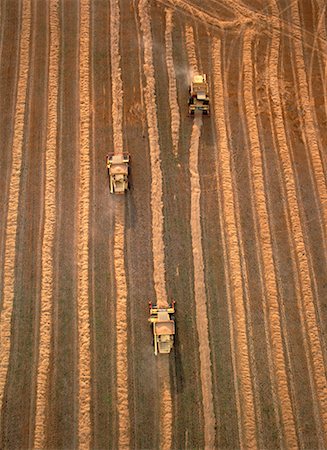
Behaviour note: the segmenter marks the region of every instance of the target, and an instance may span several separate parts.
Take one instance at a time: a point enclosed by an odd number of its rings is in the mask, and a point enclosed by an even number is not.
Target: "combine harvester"
[[[175,311],[175,301],[167,308],[158,308],[157,305],[153,305],[149,301],[149,312],[150,316],[148,320],[152,323],[153,328],[154,346],[154,351],[155,355],[159,354],[169,354],[172,348],[174,343],[175,327],[174,315]]]
[[[107,165],[109,180],[110,193],[120,194],[124,194],[128,190],[129,186],[128,182],[129,164],[129,153],[123,153],[117,154],[111,153],[107,155]]]
[[[189,98],[189,116],[193,116],[196,111],[200,111],[205,115],[210,115],[210,108],[209,104],[210,102],[208,93],[209,92],[206,74],[201,75],[195,75],[191,83],[189,90],[190,97]]]

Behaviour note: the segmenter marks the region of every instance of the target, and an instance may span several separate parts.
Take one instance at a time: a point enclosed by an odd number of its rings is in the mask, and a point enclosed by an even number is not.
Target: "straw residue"
[[[173,151],[176,156],[178,152],[179,137],[180,119],[180,113],[179,106],[177,98],[177,91],[176,76],[174,67],[173,54],[173,43],[172,39],[173,21],[173,14],[171,9],[167,8],[166,11],[166,20],[165,39],[166,61],[167,71],[168,75],[169,91],[169,102],[171,114],[171,127]]]
[[[90,415],[90,338],[88,276],[88,265],[89,247],[88,249],[89,219],[90,155],[89,122],[90,110],[89,101],[89,19],[90,15],[89,8],[89,0],[80,0],[80,162],[79,200],[78,203],[78,250],[77,255],[78,277],[77,303],[78,309],[79,366],[79,415],[78,419],[79,431],[79,448],[86,449],[90,447],[91,426]]]
[[[244,23],[244,19],[241,21],[237,19],[235,20],[223,20],[208,13],[204,9],[200,9],[200,8],[192,5],[188,2],[183,0],[160,0],[160,2],[175,8],[179,8],[185,13],[189,15],[193,18],[195,18],[203,22],[207,25],[215,26],[221,29],[228,29],[232,28],[237,27]],[[249,22],[249,20],[246,21]]]
[[[303,330],[304,338],[308,339],[311,356],[309,363],[312,368],[316,390],[320,408],[320,412],[325,434],[327,437],[327,386],[324,365],[323,352],[318,331],[317,320],[311,285],[310,274],[308,264],[308,258],[305,247],[297,197],[293,169],[287,142],[284,125],[282,120],[283,114],[280,97],[279,88],[278,61],[280,41],[274,32],[271,50],[269,65],[269,71],[270,77],[269,81],[271,102],[279,151],[279,156],[281,161],[285,184],[288,205],[291,212],[288,218],[293,239],[301,288],[298,299],[299,307],[304,318],[304,322],[307,330]],[[276,4],[271,2],[271,6],[276,9]]]
[[[56,209],[56,172],[57,172],[56,161],[57,115],[58,73],[59,35],[58,0],[51,0],[50,5],[50,43],[49,66],[48,98],[47,131],[47,137],[45,159],[45,187],[44,210],[44,225],[42,245],[41,301],[40,308],[39,354],[38,359],[36,398],[36,412],[35,423],[34,448],[45,448],[46,401],[48,383],[50,352],[51,339],[52,319],[53,285],[53,249],[55,229]]]
[[[194,121],[192,130],[190,150],[190,160],[189,165],[191,177],[190,181],[191,185],[191,230],[194,271],[194,286],[196,313],[196,320],[199,344],[201,385],[204,417],[204,430],[205,448],[210,449],[214,448],[215,444],[215,417],[213,405],[211,365],[208,327],[207,304],[204,274],[204,268],[202,242],[200,200],[200,183],[198,169],[198,164],[199,142],[201,133],[202,119],[202,115],[196,115]]]
[[[119,433],[118,444],[119,448],[128,448],[130,444],[129,411],[128,394],[128,380],[127,341],[127,288],[124,261],[124,210],[123,205],[117,203],[115,213],[114,248],[114,263],[116,290],[116,339],[117,345],[116,349],[117,361],[117,375],[116,379],[117,387],[117,402],[119,429]]]
[[[117,358],[116,365],[117,375],[116,379],[118,412],[118,444],[119,448],[128,448],[130,444],[130,437],[128,389],[128,371],[127,348],[127,288],[125,270],[124,247],[124,230],[125,226],[124,207],[124,203],[117,203],[115,213],[114,248],[114,264],[116,288],[116,351]],[[123,86],[121,76],[119,45],[120,37],[120,12],[118,0],[111,0],[110,5],[110,29],[111,63],[112,103],[113,133],[114,152],[119,155],[123,150],[123,135],[122,131],[123,113]]]
[[[156,103],[154,70],[153,59],[153,47],[151,29],[149,14],[149,4],[148,0],[140,0],[138,6],[141,30],[143,34],[144,56],[144,64],[143,68],[146,82],[144,89],[144,95],[148,128],[150,152],[151,174],[151,196],[152,230],[153,271],[154,285],[158,307],[166,307],[168,304],[165,283],[164,249],[163,232],[163,214],[162,191],[162,175],[160,163],[160,153]],[[164,450],[170,450],[172,441],[172,404],[171,391],[169,379],[166,374],[159,371],[159,381],[165,380],[165,384],[160,389],[160,396],[161,400],[160,407],[161,414],[160,431],[160,447]],[[167,359],[167,373],[168,371],[169,362]]]
[[[31,21],[31,5],[29,1],[25,1],[22,5],[22,19],[20,45],[20,56],[17,95],[12,152],[12,161],[7,214],[4,259],[3,288],[3,297],[0,321],[0,411],[2,408],[3,398],[8,368],[10,352],[11,330],[11,321],[13,305],[16,247],[15,248],[17,226],[19,193],[19,188],[21,172],[22,158],[22,151],[24,132],[24,122],[27,84],[29,60],[30,33]]]
[[[123,153],[123,148],[122,118],[123,116],[123,88],[122,83],[120,61],[121,59],[119,50],[120,32],[120,12],[118,0],[110,0],[110,48],[111,66],[112,102],[112,109],[113,131],[114,149],[115,153]]]
[[[236,367],[234,367],[238,375],[236,379],[236,393],[240,431],[240,440],[243,444],[244,448],[253,449],[257,448],[253,388],[252,388],[246,318],[242,280],[242,273],[237,235],[237,226],[235,218],[235,203],[231,170],[230,157],[225,118],[225,109],[221,68],[221,55],[220,42],[217,38],[213,40],[213,60],[214,92],[219,93],[214,96],[215,124],[219,138],[218,145],[218,176],[221,183],[220,188],[221,192],[224,235],[224,239],[226,243],[226,270],[229,275],[229,285],[231,300],[231,308],[234,323],[229,324],[236,330],[233,334],[234,346],[232,352]]]
[[[244,100],[250,145],[253,194],[257,220],[265,289],[265,301],[268,313],[268,320],[270,331],[269,345],[271,346],[272,355],[282,420],[284,427],[286,448],[297,448],[297,441],[293,414],[286,371],[281,330],[281,321],[279,309],[277,285],[273,257],[272,245],[266,201],[262,159],[258,132],[256,120],[256,110],[253,95],[253,71],[251,50],[251,46],[253,33],[249,31],[245,33],[243,48],[244,56],[243,72],[244,74]]]
[[[162,174],[160,162],[160,153],[155,90],[155,84],[153,60],[153,47],[151,29],[149,14],[149,5],[148,0],[140,0],[139,5],[139,13],[141,29],[143,34],[144,54],[144,64],[143,68],[145,76],[146,82],[144,89],[144,94],[148,127],[150,151],[151,175],[151,195],[152,229],[153,265],[155,290],[157,298],[158,305],[164,307],[168,305],[165,284],[164,246],[163,235],[163,213],[162,190]]]
[[[295,65],[298,75],[298,82],[297,84],[304,113],[302,117],[303,119],[303,125],[306,142],[306,146],[308,150],[309,157],[312,161],[313,171],[312,175],[315,180],[322,211],[323,219],[324,243],[326,249],[327,229],[327,196],[326,183],[316,134],[316,130],[314,122],[312,108],[314,104],[313,98],[310,102],[310,99],[306,71],[303,52],[302,41],[293,38],[295,57]],[[293,20],[295,24],[300,27],[300,20],[298,7],[298,3],[292,2],[290,6]]]
[[[192,26],[187,24],[185,27],[185,31],[186,47],[188,59],[189,64],[191,72],[191,77],[194,75],[198,74],[198,66],[195,47],[194,35],[194,31]]]

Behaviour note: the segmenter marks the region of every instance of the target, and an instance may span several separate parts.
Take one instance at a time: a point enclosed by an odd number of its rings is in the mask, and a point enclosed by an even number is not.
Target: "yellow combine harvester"
[[[148,320],[152,323],[153,328],[154,344],[154,351],[155,355],[159,354],[169,354],[172,348],[174,343],[175,327],[174,315],[175,311],[175,301],[167,308],[158,308],[157,305],[153,305],[149,301],[149,312],[150,316]]]
[[[189,100],[189,115],[194,115],[196,111],[201,111],[202,114],[209,115],[210,113],[210,108],[209,104],[210,102],[208,93],[209,92],[206,74],[200,75],[195,75],[192,80],[189,90],[190,95]]]
[[[129,153],[123,153],[119,154],[109,153],[106,160],[109,178],[110,193],[120,194],[124,194],[128,189],[129,185],[128,184],[129,160]]]

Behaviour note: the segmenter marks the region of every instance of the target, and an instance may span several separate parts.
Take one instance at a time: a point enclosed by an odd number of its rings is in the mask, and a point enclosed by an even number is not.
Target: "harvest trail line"
[[[243,46],[244,60],[243,70],[244,72],[244,100],[250,145],[253,194],[256,207],[256,218],[259,237],[263,270],[264,288],[264,301],[266,304],[264,310],[268,316],[267,321],[269,325],[269,343],[271,343],[271,354],[275,376],[276,389],[279,399],[282,423],[285,425],[285,440],[287,448],[297,448],[297,440],[286,371],[282,337],[281,328],[281,321],[279,309],[277,286],[274,264],[271,238],[265,194],[262,159],[260,149],[260,145],[255,112],[255,106],[253,96],[253,71],[251,62],[252,54],[252,44],[253,34],[250,30],[245,33]]]
[[[46,409],[50,356],[50,351],[52,328],[53,276],[53,258],[56,211],[56,179],[57,175],[56,156],[57,122],[58,73],[59,55],[59,33],[58,0],[51,0],[50,5],[50,41],[48,99],[47,132],[47,137],[45,161],[45,189],[44,212],[44,227],[42,245],[42,271],[40,317],[39,348],[37,378],[35,422],[34,448],[45,448],[45,441]]]
[[[173,151],[176,156],[178,152],[179,137],[180,119],[180,113],[179,106],[177,98],[177,87],[175,69],[174,70],[173,51],[172,33],[173,27],[173,13],[171,9],[167,8],[166,11],[166,21],[165,40],[166,60],[166,64],[168,76],[169,86],[169,101],[171,116],[171,130],[173,147]]]
[[[200,363],[200,370],[204,421],[204,440],[206,449],[212,449],[215,445],[215,427],[216,423],[213,405],[211,362],[210,353],[208,327],[207,304],[204,274],[204,269],[201,226],[200,203],[200,182],[198,170],[198,164],[199,144],[201,133],[202,121],[202,117],[195,114],[194,122],[192,130],[190,150],[191,197],[191,227],[194,273],[194,292],[195,298],[196,320],[199,343]]]
[[[215,430],[216,422],[213,404],[213,394],[211,364],[209,341],[208,322],[207,303],[204,273],[204,266],[202,240],[201,218],[200,205],[200,197],[201,191],[198,165],[199,153],[199,148],[202,124],[202,113],[195,111],[194,120],[190,141],[189,158],[191,205],[191,233],[194,273],[194,287],[195,311],[197,330],[199,342],[200,366],[201,387],[202,395],[204,423],[204,440],[205,448],[210,449],[215,447]],[[186,48],[190,67],[193,75],[198,72],[198,65],[196,56],[193,27],[186,26]]]
[[[149,12],[149,0],[140,0],[138,7],[139,16],[144,48],[144,62],[143,69],[145,77],[144,97],[146,110],[150,151],[151,175],[151,199],[152,233],[153,271],[154,285],[157,305],[160,307],[168,307],[165,279],[164,245],[163,236],[163,209],[162,174],[160,162],[160,152],[155,91],[155,86],[152,33]],[[169,450],[172,446],[172,407],[171,388],[169,380],[165,378],[169,372],[169,358],[164,356],[164,360],[157,364],[160,388],[159,397],[161,399],[160,406],[160,447],[164,450]],[[164,370],[160,370],[165,363],[167,366]],[[166,383],[161,383],[164,379]]]
[[[319,412],[325,443],[327,435],[327,383],[324,365],[323,351],[320,339],[311,283],[310,272],[307,251],[305,246],[302,226],[296,190],[294,170],[290,155],[286,133],[283,122],[280,119],[283,115],[282,105],[279,88],[279,81],[278,64],[280,44],[280,39],[277,32],[273,32],[272,44],[269,62],[269,81],[271,104],[273,115],[275,119],[275,128],[283,174],[285,185],[285,189],[290,212],[288,215],[289,227],[292,232],[296,266],[300,283],[300,291],[298,297],[298,307],[304,327],[303,332],[303,339],[308,347],[311,354],[309,358],[308,365],[314,381],[313,388],[319,404]],[[275,15],[278,13],[277,5],[274,0],[270,0],[270,5]]]
[[[116,374],[118,413],[118,444],[119,448],[128,448],[130,445],[130,425],[128,391],[128,371],[127,348],[127,289],[125,269],[124,247],[125,237],[125,222],[124,209],[125,203],[119,200],[126,200],[117,198],[117,202],[115,206],[114,245],[114,266],[116,290]],[[123,89],[121,73],[119,48],[120,44],[120,12],[118,0],[110,0],[110,42],[112,97],[113,144],[115,154],[121,154],[123,151],[123,134],[122,130],[123,116]]]
[[[229,288],[228,298],[229,304],[229,313],[231,324],[231,340],[233,360],[234,379],[238,411],[239,431],[239,438],[244,448],[253,449],[257,448],[256,425],[254,406],[254,399],[251,378],[245,304],[243,291],[242,270],[237,237],[238,233],[235,217],[235,205],[229,148],[225,117],[225,109],[223,83],[221,63],[221,42],[215,38],[213,42],[213,64],[214,90],[215,94],[214,99],[215,123],[218,137],[218,174],[217,179],[219,183],[218,192],[221,192],[223,225],[225,252],[227,258],[226,265]]]
[[[90,386],[90,364],[91,360],[90,351],[89,290],[89,248],[88,244],[89,236],[89,211],[90,189],[90,138],[89,133],[90,111],[89,74],[89,27],[90,21],[89,0],[81,0],[80,7],[80,78],[79,82],[80,94],[80,160],[78,212],[78,226],[77,275],[78,279],[77,296],[78,320],[79,360],[79,407],[78,426],[79,448],[86,449],[90,447],[91,433],[90,400],[91,391]]]
[[[11,323],[14,295],[15,260],[16,250],[15,246],[16,238],[18,212],[19,192],[22,158],[22,147],[23,143],[25,111],[27,84],[29,61],[31,17],[31,5],[29,1],[25,1],[22,7],[22,23],[20,43],[20,50],[19,69],[15,118],[13,144],[12,147],[12,162],[7,215],[4,260],[3,285],[3,296],[0,320],[0,411],[2,410],[2,406],[9,361],[11,337]]]

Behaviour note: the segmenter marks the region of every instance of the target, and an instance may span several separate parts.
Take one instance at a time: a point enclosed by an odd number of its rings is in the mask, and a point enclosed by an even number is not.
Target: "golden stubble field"
[[[224,449],[323,448],[327,446],[326,328],[327,324],[327,192],[326,188],[327,102],[327,20],[325,0],[73,0],[2,0],[0,7],[0,397],[0,447],[9,449],[48,448]],[[154,357],[147,309],[149,299],[163,307],[176,300],[176,340],[172,354]],[[131,189],[124,197],[110,196],[105,161],[107,152],[129,152],[131,160]],[[188,88],[192,74],[207,73],[210,88],[211,116],[187,117]]]

